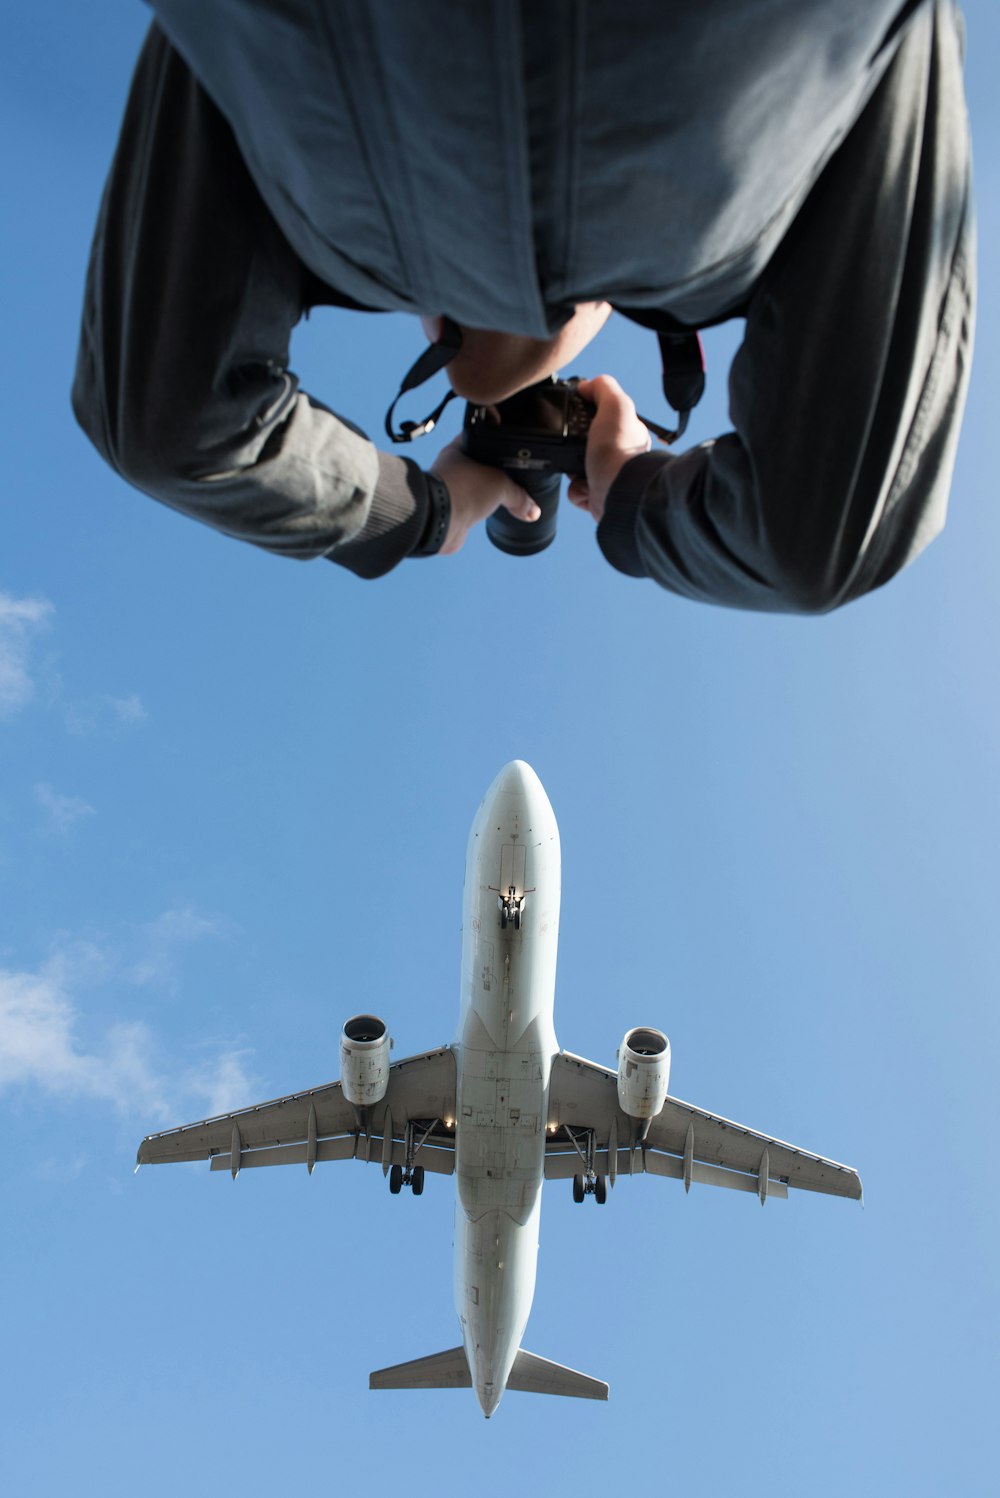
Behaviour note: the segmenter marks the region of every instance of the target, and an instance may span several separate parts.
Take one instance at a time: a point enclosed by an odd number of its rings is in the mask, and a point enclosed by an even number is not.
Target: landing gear
[[[523,908],[525,897],[523,893],[519,896],[516,892],[516,886],[510,885],[505,895],[498,895],[498,904],[500,912],[500,923],[501,929],[506,929],[509,924],[513,924],[514,930],[521,930]]]
[[[579,1204],[583,1202],[586,1195],[592,1194],[599,1205],[605,1204],[607,1197],[606,1177],[597,1175],[585,1175],[578,1173],[573,1176],[573,1183],[572,1187],[574,1203]]]
[[[392,1164],[389,1171],[389,1188],[391,1194],[398,1195],[404,1185],[409,1186],[415,1196],[421,1195],[424,1189],[425,1167],[414,1163],[417,1152],[438,1123],[436,1118],[433,1122],[416,1124],[413,1120],[407,1121],[404,1145],[404,1163],[397,1162]],[[418,1138],[418,1127],[421,1131]]]
[[[569,1125],[562,1125],[564,1130],[584,1166],[584,1170],[573,1175],[572,1182],[573,1201],[577,1204],[582,1203],[586,1196],[592,1194],[599,1205],[605,1204],[607,1197],[607,1181],[605,1176],[598,1174],[595,1165],[595,1144],[594,1131],[590,1129],[579,1129]]]

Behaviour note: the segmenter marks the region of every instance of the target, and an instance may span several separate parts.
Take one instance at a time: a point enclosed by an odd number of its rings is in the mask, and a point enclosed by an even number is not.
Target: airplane
[[[423,1193],[426,1172],[457,1177],[454,1288],[462,1341],[458,1347],[370,1373],[372,1389],[473,1388],[483,1414],[490,1419],[506,1389],[607,1400],[608,1383],[526,1351],[520,1344],[534,1296],[543,1180],[571,1179],[573,1201],[604,1203],[618,1176],[643,1174],[743,1190],[766,1200],[786,1197],[790,1187],[861,1199],[858,1172],[668,1096],[670,1045],[664,1032],[644,1025],[626,1031],[615,1071],[558,1049],[553,1018],[560,894],[560,839],[555,817],[539,778],[527,763],[515,759],[498,773],[479,806],[468,841],[463,909],[460,1021],[455,1044],[390,1063],[391,1040],[384,1020],[366,1013],[347,1019],[340,1038],[340,1081],[144,1138],[136,1164],[210,1159],[212,1169],[237,1174],[248,1167],[316,1163],[352,1159],[380,1165],[392,1193]]]

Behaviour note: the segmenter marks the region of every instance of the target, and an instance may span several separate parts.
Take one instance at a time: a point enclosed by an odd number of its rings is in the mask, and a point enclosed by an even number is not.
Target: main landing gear
[[[593,1129],[579,1129],[569,1125],[563,1125],[564,1129],[579,1156],[584,1169],[573,1176],[572,1188],[574,1203],[581,1204],[585,1197],[592,1194],[598,1204],[603,1205],[607,1199],[607,1184],[605,1176],[598,1174],[595,1168],[595,1138]]]
[[[597,1203],[601,1205],[605,1204],[607,1197],[607,1186],[606,1177],[592,1173],[586,1175],[579,1173],[573,1176],[573,1201],[578,1204],[583,1202],[586,1195],[593,1194]]]
[[[399,1163],[395,1163],[390,1167],[389,1178],[389,1189],[391,1194],[399,1194],[404,1184],[408,1185],[416,1197],[423,1193],[424,1182],[424,1167],[418,1165],[410,1167],[408,1171]]]
[[[407,1121],[404,1140],[404,1163],[395,1162],[389,1168],[389,1188],[391,1194],[398,1195],[404,1185],[409,1186],[415,1196],[421,1195],[424,1188],[425,1171],[423,1166],[413,1163],[421,1146],[437,1125],[438,1119],[429,1122],[425,1121],[419,1124],[412,1120]]]

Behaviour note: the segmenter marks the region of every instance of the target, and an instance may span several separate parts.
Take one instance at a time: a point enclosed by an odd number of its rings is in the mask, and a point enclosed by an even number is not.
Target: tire
[[[505,903],[501,908],[500,923],[501,929],[505,929],[507,928],[509,916],[508,908]]]
[[[422,1194],[424,1187],[424,1167],[420,1166],[414,1166],[412,1171],[411,1184],[411,1188],[414,1196],[418,1196]]]
[[[584,1181],[582,1174],[575,1174],[573,1178],[573,1201],[578,1204],[582,1203],[585,1195]]]
[[[389,1185],[390,1193],[395,1195],[400,1193],[402,1184],[402,1167],[398,1162],[391,1165],[389,1176]]]
[[[514,929],[519,931],[521,928],[521,912],[520,908],[515,908],[514,917]]]
[[[600,1205],[605,1204],[607,1197],[607,1190],[606,1177],[599,1175],[596,1179],[594,1191],[596,1202]]]

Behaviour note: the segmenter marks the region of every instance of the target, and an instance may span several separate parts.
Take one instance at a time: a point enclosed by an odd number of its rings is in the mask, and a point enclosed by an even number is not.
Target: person
[[[730,373],[730,431],[678,453],[654,449],[630,399],[608,375],[581,387],[597,408],[572,500],[597,522],[597,542],[613,567],[690,598],[754,610],[826,612],[884,583],[922,550],[943,525],[971,354],[974,295],[974,226],[959,14],[950,0],[717,0],[710,8],[643,0],[583,7],[574,0],[466,5],[456,0],[216,0],[153,0],[156,17],[139,59],[91,250],[73,402],[79,422],[108,461],[136,487],[230,535],[291,558],[325,558],[371,579],[408,557],[457,552],[469,531],[500,504],[528,520],[538,507],[502,473],[471,462],[451,443],[425,472],[411,456],[379,451],[349,419],[299,387],[288,367],[291,329],[317,305],[415,313],[437,338],[445,318],[462,336],[446,372],[456,392],[489,404],[574,360],[613,309],[669,337],[739,316],[746,329]]]

